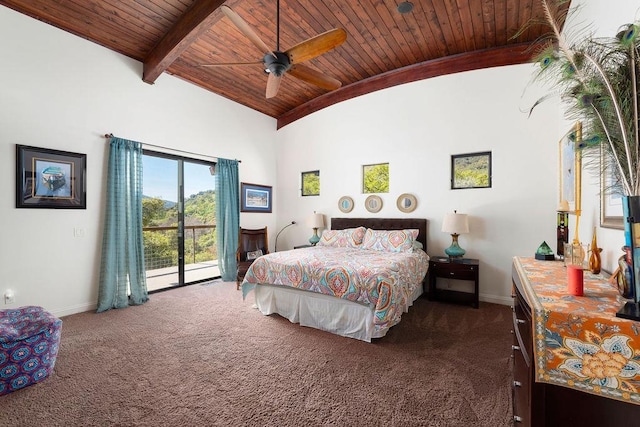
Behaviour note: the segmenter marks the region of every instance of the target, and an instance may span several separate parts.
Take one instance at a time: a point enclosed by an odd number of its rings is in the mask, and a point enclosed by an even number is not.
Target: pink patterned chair
[[[46,311],[41,307],[33,306],[26,306],[15,309],[0,310],[0,396],[17,390],[41,381],[48,377],[53,370],[58,352],[59,346],[62,321]]]

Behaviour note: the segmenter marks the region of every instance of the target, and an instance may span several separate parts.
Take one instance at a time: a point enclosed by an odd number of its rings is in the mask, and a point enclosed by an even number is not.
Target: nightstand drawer
[[[473,265],[452,263],[446,264],[431,262],[430,268],[436,276],[445,278],[447,277],[459,280],[474,280],[477,276],[477,266]]]

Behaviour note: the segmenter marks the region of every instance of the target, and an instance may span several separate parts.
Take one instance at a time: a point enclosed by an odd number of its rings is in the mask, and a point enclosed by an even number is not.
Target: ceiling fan
[[[265,71],[268,75],[266,90],[266,98],[275,97],[278,92],[282,78],[286,72],[298,79],[328,90],[336,90],[343,84],[338,80],[301,63],[321,55],[341,45],[346,39],[347,35],[345,29],[337,28],[308,39],[285,51],[280,51],[280,21],[279,17],[280,9],[280,1],[278,0],[276,6],[276,46],[275,50],[270,49],[251,28],[248,23],[229,7],[225,5],[221,6],[221,10],[240,31],[257,47],[264,53],[262,63]],[[207,64],[201,66],[231,66],[260,64],[260,62],[251,62],[249,63],[231,63]]]

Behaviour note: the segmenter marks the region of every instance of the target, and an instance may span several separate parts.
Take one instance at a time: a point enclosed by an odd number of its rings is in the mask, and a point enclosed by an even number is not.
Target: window
[[[301,176],[302,178],[302,196],[316,196],[320,195],[320,173],[317,169],[317,171],[302,172]]]
[[[364,165],[363,168],[363,193],[389,193],[389,163],[380,163],[382,164]]]

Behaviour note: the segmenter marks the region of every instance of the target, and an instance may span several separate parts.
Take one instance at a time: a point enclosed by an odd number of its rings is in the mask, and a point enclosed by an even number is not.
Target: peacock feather
[[[582,151],[582,158],[597,166],[597,173],[604,173],[604,169],[611,169],[626,195],[640,195],[640,144],[638,130],[640,126],[638,113],[639,95],[637,75],[640,71],[637,59],[640,52],[640,26],[636,23],[622,25],[616,35],[608,38],[595,38],[592,32],[583,30],[573,34],[569,30],[561,31],[562,25],[568,17],[561,12],[574,13],[579,9],[569,9],[561,7],[566,0],[540,0],[543,8],[549,31],[544,48],[539,51],[535,59],[539,66],[534,78],[551,84],[552,90],[560,95],[566,106],[565,114],[568,119],[582,122],[584,138],[576,145]],[[534,103],[529,113],[538,105],[550,96],[546,95]],[[601,150],[605,152],[608,162],[601,166]]]

